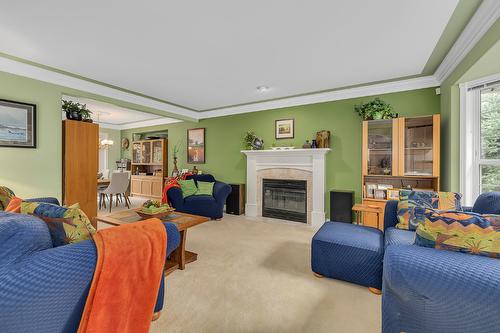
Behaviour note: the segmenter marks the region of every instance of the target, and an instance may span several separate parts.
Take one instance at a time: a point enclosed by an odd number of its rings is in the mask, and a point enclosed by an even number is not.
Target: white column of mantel
[[[258,216],[257,207],[257,191],[256,182],[257,176],[256,157],[253,155],[247,155],[247,170],[246,193],[245,216],[255,217]]]
[[[326,219],[325,208],[325,195],[324,197],[325,189],[325,181],[326,183],[325,174],[325,156],[322,154],[313,154],[312,158],[313,188],[313,196],[311,216],[311,225],[314,230],[319,229],[324,223]]]

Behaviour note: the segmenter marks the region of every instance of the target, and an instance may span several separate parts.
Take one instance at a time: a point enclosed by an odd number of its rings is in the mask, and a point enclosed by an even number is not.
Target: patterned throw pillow
[[[195,183],[193,179],[188,179],[190,180],[179,180],[178,182],[181,187],[183,198],[185,198],[192,195],[195,195],[198,190]]]
[[[468,213],[452,211],[441,212],[433,210],[426,210],[424,214],[425,216],[425,221],[417,227],[416,233],[415,244],[419,246],[455,251],[485,256],[500,259],[500,215],[482,215],[474,213]]]
[[[69,207],[64,207],[46,203],[28,202],[21,202],[21,213],[36,215],[46,222],[52,237],[53,246],[55,247],[68,244],[75,243],[89,239],[96,231],[83,211],[79,209],[79,205],[73,205]]]
[[[14,197],[14,192],[7,187],[3,186],[0,186],[0,211],[4,211],[7,207],[12,197]]]
[[[461,210],[461,194],[453,192],[412,191],[400,190],[400,201],[398,202],[397,215],[399,222],[396,226],[396,228],[406,230],[416,230],[417,226],[425,220],[424,213],[425,209],[454,210]]]
[[[215,183],[213,182],[209,182],[199,181],[197,182],[198,186],[198,190],[195,195],[213,195],[213,188]]]

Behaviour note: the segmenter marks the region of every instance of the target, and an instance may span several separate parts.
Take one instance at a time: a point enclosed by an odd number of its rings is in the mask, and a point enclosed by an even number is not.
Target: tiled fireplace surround
[[[258,216],[262,216],[262,179],[278,179],[301,180],[307,181],[307,223],[315,229],[319,228],[325,221],[325,155],[331,150],[326,148],[321,149],[304,149],[282,150],[250,150],[242,151],[247,157],[246,207],[245,207],[246,215],[254,217]]]

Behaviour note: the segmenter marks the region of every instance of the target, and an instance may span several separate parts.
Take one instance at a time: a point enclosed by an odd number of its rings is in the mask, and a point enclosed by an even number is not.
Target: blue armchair
[[[167,193],[167,197],[169,202],[177,211],[197,215],[205,216],[214,219],[218,219],[222,218],[224,205],[228,196],[231,192],[231,187],[229,185],[215,180],[214,176],[207,174],[202,175],[196,175],[188,176],[187,179],[194,179],[195,183],[199,181],[208,182],[215,182],[213,190],[213,195],[195,195],[184,198],[183,197],[181,189],[176,187],[170,188]]]
[[[92,240],[53,248],[48,228],[43,221],[33,216],[0,212],[0,332],[76,332],[94,273],[96,261],[96,249]],[[171,254],[180,244],[179,232],[173,223],[164,223],[167,233],[167,255]],[[154,312],[159,312],[163,308],[164,288],[164,278],[162,280]],[[54,199],[44,199],[45,202],[55,203]]]
[[[500,318],[498,311],[500,304],[500,260],[486,257],[421,247],[414,245],[414,232],[393,228],[397,222],[397,201],[387,201],[384,218],[385,238],[385,250],[383,268],[382,328],[383,333],[404,332],[438,332],[442,333],[453,332],[494,332],[500,329]],[[500,192],[483,193],[477,200],[471,211],[484,214],[500,214]]]

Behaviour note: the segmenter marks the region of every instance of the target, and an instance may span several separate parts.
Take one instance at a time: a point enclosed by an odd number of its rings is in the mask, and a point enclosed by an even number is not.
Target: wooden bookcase
[[[92,224],[96,227],[97,206],[97,184],[98,162],[99,128],[97,124],[71,120],[63,120],[63,124],[62,137],[63,147],[62,151],[63,155],[63,176],[62,187],[63,204],[68,205],[79,203],[81,208],[89,218]]]
[[[387,189],[395,191],[402,188],[412,188],[417,189],[439,191],[440,171],[440,114],[428,116],[408,118],[398,118],[387,120],[377,120],[363,121],[362,136],[362,166],[363,204],[384,208],[387,200]],[[377,227],[377,219],[375,214],[366,214],[363,221],[366,226]],[[379,218],[379,227],[383,229],[383,212]]]
[[[164,178],[168,176],[167,163],[167,140],[163,139],[157,139],[153,140],[142,140],[132,142],[131,183],[131,194],[159,199],[162,197]]]

